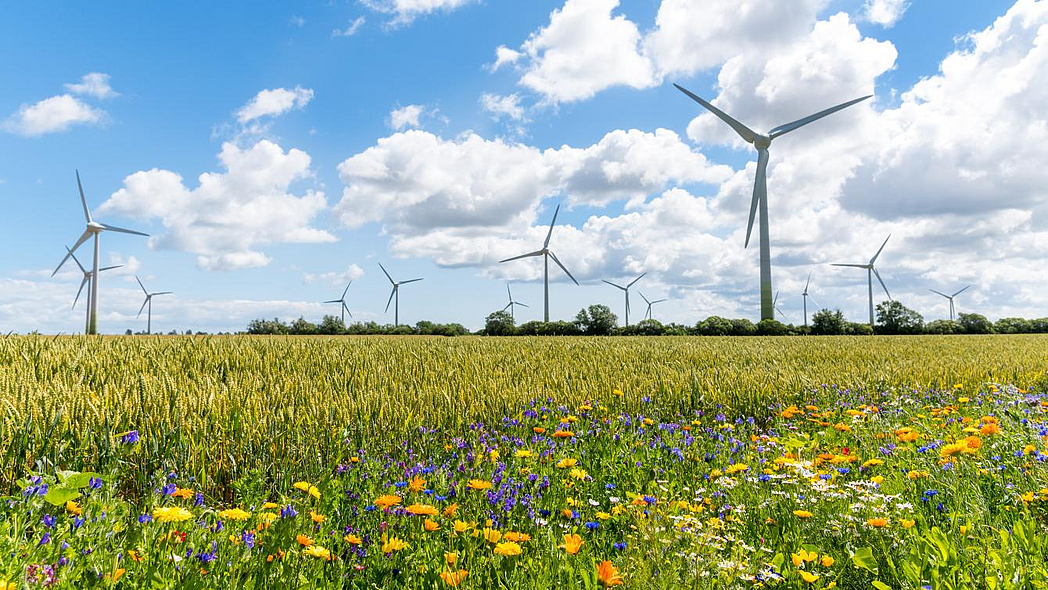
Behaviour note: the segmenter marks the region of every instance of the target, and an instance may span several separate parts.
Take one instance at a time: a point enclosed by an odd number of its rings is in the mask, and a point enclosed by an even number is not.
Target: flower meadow
[[[42,470],[20,478],[0,507],[0,588],[605,588],[1038,588],[1048,585],[1048,398],[1041,387],[958,385],[944,388],[870,390],[820,386],[747,414],[711,402],[684,411],[655,393],[609,389],[571,406],[545,398],[526,400],[505,415],[451,429],[422,427],[401,441],[341,439],[341,451],[321,457],[313,476],[275,487],[265,472],[250,470],[226,488],[212,488],[174,464],[143,475],[141,456],[150,443],[147,434],[132,429],[112,434],[112,460],[99,471]]]

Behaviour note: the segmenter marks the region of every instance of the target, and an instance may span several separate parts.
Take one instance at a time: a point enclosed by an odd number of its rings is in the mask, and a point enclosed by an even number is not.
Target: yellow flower
[[[313,485],[307,482],[300,481],[293,484],[293,487],[307,493],[312,496],[316,499],[320,499],[320,493],[318,489]]]
[[[737,463],[728,466],[724,471],[727,474],[731,475],[740,472],[749,470],[748,465],[741,463]]]
[[[578,534],[565,534],[563,538],[564,542],[560,547],[570,554],[574,555],[578,553],[584,542]]]
[[[152,515],[154,520],[160,523],[181,522],[191,519],[193,516],[189,510],[181,507],[162,507],[155,508]]]
[[[440,529],[440,525],[436,522],[427,518],[424,522],[424,527],[425,531],[432,532]]]
[[[889,523],[888,519],[880,517],[871,518],[866,521],[868,525],[877,528],[882,528],[888,525]]]
[[[443,516],[447,518],[450,518],[454,516],[459,506],[457,503],[452,503],[444,508],[442,512]]]
[[[417,475],[409,481],[409,489],[414,492],[419,492],[424,489],[426,484],[426,480]]]
[[[569,476],[575,479],[580,480],[584,480],[588,477],[588,473],[584,470],[580,468],[572,468],[569,473]]]
[[[913,527],[915,524],[915,520],[909,519],[901,519],[901,522],[900,520],[902,526],[907,529]]]
[[[802,579],[807,583],[811,584],[816,582],[819,578],[819,576],[804,570],[799,570],[799,573]]]
[[[507,557],[520,555],[522,552],[522,547],[517,543],[508,541],[506,542],[498,543],[494,549],[494,553],[501,556]]]
[[[518,543],[530,541],[531,537],[525,533],[513,531],[508,531],[504,536],[505,540]]]
[[[112,581],[114,585],[119,579],[126,573],[126,569],[122,568],[118,568],[113,572],[112,577]],[[9,586],[10,590],[14,590],[14,586]],[[0,584],[0,588],[2,588],[4,584]]]
[[[343,540],[347,543],[353,545],[362,545],[362,539],[358,536],[354,534],[348,534],[343,537]]]
[[[251,514],[238,508],[219,511],[218,515],[222,520],[244,521],[250,518]]]
[[[401,551],[410,545],[394,536],[385,541],[382,546],[382,553],[391,553]]]
[[[791,554],[791,559],[793,564],[798,567],[807,562],[811,562],[818,558],[818,554],[814,552],[809,552],[803,549],[802,549],[797,553]]]
[[[577,464],[577,459],[571,458],[564,458],[558,462],[556,466],[561,469],[573,467]]]
[[[65,507],[68,512],[74,515],[78,516],[82,516],[82,509],[78,503],[70,500],[66,502]]]
[[[329,550],[319,545],[314,545],[306,548],[303,553],[309,556],[320,559],[331,560],[332,558]]]
[[[458,553],[444,553],[446,563],[450,566],[454,566],[457,561],[458,557]]]
[[[598,511],[595,516],[600,520],[607,520],[611,518],[611,515],[605,512],[599,511]]]
[[[885,462],[880,459],[870,459],[863,463],[861,467],[867,468],[881,465]]]
[[[262,513],[257,513],[256,517],[260,522],[264,526],[268,526],[278,518],[277,514],[270,512],[260,512]]]
[[[491,488],[492,486],[491,482],[485,480],[475,479],[471,479],[468,483],[467,487],[471,489],[482,491]]]
[[[438,510],[434,506],[423,504],[414,504],[407,507],[406,511],[414,515],[434,516],[438,514]]]
[[[469,524],[465,522],[460,520],[456,520],[453,524],[453,528],[456,533],[460,534],[466,532],[470,528]]]
[[[502,536],[500,531],[493,529],[485,527],[482,532],[484,540],[490,543],[496,543],[500,540]]]
[[[275,509],[280,507],[280,505],[276,503],[270,502],[265,502],[262,506],[263,509]]]
[[[468,570],[461,569],[456,572],[443,571],[440,575],[441,579],[450,587],[457,587],[468,575]]]
[[[374,502],[375,505],[382,510],[386,510],[393,506],[400,505],[401,501],[400,497],[396,495],[384,495],[377,498]]]
[[[603,560],[597,567],[597,578],[600,585],[604,587],[609,587],[624,584],[623,580],[618,574],[618,569],[608,560]]]
[[[821,559],[821,565],[824,567],[831,567],[835,562],[834,558],[828,555],[824,555]]]
[[[296,537],[296,541],[301,545],[305,547],[309,547],[314,543],[313,539],[307,536],[299,533]]]
[[[517,458],[529,458],[533,456],[532,451],[525,449],[519,449],[515,451],[514,456]]]
[[[621,398],[624,396],[624,392],[622,390],[618,389],[613,389],[613,390],[612,394],[617,397]]]
[[[810,518],[814,515],[810,512],[805,510],[793,510],[793,514],[799,518],[806,519]]]
[[[319,524],[323,522],[327,518],[322,514],[318,514],[310,509],[309,516],[315,523]]]
[[[966,451],[968,448],[967,444],[963,441],[943,445],[940,450],[940,456],[943,458],[949,458],[955,455]]]

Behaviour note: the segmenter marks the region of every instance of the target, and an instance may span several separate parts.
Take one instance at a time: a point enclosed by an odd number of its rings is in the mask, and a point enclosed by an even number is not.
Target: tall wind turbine
[[[955,307],[954,298],[964,291],[968,289],[972,285],[968,285],[956,292],[951,295],[946,294],[933,289],[928,289],[932,292],[944,297],[949,300],[950,321],[953,321],[955,314]]]
[[[83,274],[83,278],[72,306],[74,308],[80,297],[86,284],[90,282],[93,276],[93,271],[86,270],[72,252],[67,245],[66,249]],[[91,312],[91,308],[89,300],[85,304],[86,313],[85,322],[85,335],[90,326]],[[100,272],[113,269],[119,268],[123,265],[106,266],[99,269]]]
[[[868,279],[869,308],[870,324],[871,328],[875,323],[872,281],[874,274],[891,301],[891,296],[884,282],[874,266],[877,259],[890,238],[890,234],[868,263],[860,264],[846,264],[836,263],[832,266],[851,267],[867,269]]]
[[[804,326],[808,328],[808,322],[807,301],[810,297],[812,299],[813,303],[817,304],[808,292],[808,289],[810,284],[811,272],[809,272],[805,287],[802,293],[803,300],[804,314]]]
[[[347,285],[340,299],[334,300],[325,301],[322,303],[328,304],[333,303],[337,303],[341,304],[341,319],[344,326],[345,324],[345,316],[348,311],[351,318],[353,317],[348,307],[347,303],[345,299],[348,289],[352,283],[352,279]]]
[[[871,97],[870,95],[854,99],[803,118],[774,128],[765,134],[757,133],[701,98],[680,86],[674,84],[679,90],[711,112],[730,126],[748,143],[752,144],[758,151],[758,157],[755,181],[744,248],[748,246],[755,217],[759,208],[760,214],[760,273],[761,319],[774,319],[774,306],[772,292],[766,174],[769,158],[769,148],[772,142],[776,138]]]
[[[136,274],[136,280],[145,294],[145,298],[136,318],[140,316],[142,312],[148,305],[147,320],[147,334],[151,334],[151,302],[153,297],[159,295],[170,294],[173,292],[148,292]]]
[[[396,298],[395,309],[395,327],[399,325],[399,290],[400,286],[406,284],[423,280],[422,278],[417,278],[399,282],[394,281],[390,275],[383,266],[379,263],[380,267],[391,283],[392,289],[390,297],[384,312],[388,312],[388,308],[391,302]]]
[[[577,281],[548,247],[560,205],[558,205],[543,245],[542,249],[529,253],[506,259],[499,261],[503,263],[528,257],[543,256],[544,262],[544,321],[549,323],[549,287],[548,266],[549,258],[552,258],[555,262],[576,285],[580,285]]]
[[[652,314],[652,309],[653,305],[662,302],[667,301],[666,298],[650,301],[644,296],[642,292],[638,292],[647,305],[646,319],[653,319]]]
[[[515,301],[512,296],[509,283],[507,283],[508,304],[501,310],[504,311],[508,308],[511,312],[511,319],[515,320],[515,316],[514,311],[516,306],[530,307],[528,305],[520,302]]]
[[[89,239],[93,237],[93,257],[92,278],[89,294],[89,318],[86,334],[97,334],[97,311],[99,267],[99,236],[102,231],[111,231],[149,237],[148,234],[94,221],[90,214],[78,172],[76,171],[77,182],[86,222],[86,229],[71,249],[67,249],[67,254],[52,274],[52,278],[64,264],[81,245]]]
[[[604,279],[602,281],[623,291],[625,296],[625,326],[629,327],[629,313],[630,309],[629,298],[629,288],[647,274],[646,271],[625,286],[622,286]]]

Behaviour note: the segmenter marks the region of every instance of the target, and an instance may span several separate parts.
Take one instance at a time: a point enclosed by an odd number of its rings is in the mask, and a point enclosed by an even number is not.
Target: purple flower
[[[56,521],[55,517],[49,514],[44,514],[41,518],[41,523],[47,528],[54,528]]]
[[[298,514],[297,510],[295,509],[293,505],[289,504],[282,508],[280,512],[280,518],[289,518],[297,516]]]
[[[134,444],[139,442],[140,438],[139,434],[137,430],[131,430],[123,435],[121,438],[121,442],[124,444]]]

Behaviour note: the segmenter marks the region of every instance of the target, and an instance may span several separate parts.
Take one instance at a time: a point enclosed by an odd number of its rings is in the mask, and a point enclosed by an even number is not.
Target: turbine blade
[[[72,305],[71,309],[74,308],[78,300],[81,295],[83,290],[89,279],[86,275],[82,280],[75,299]]]
[[[403,281],[399,284],[402,285],[419,281],[423,280],[423,278],[416,278],[414,279]]]
[[[112,265],[114,266],[109,266],[100,268],[99,271],[105,271],[120,268],[124,265]]]
[[[530,306],[526,304],[518,302],[513,302],[514,305],[517,305],[529,308]]]
[[[66,246],[67,251],[71,257],[83,273],[89,272],[86,270],[75,256],[70,248]]]
[[[395,285],[395,282],[389,274],[381,263],[379,263],[379,265],[382,270],[387,277],[390,282]]]
[[[392,302],[393,299],[395,294],[396,294],[397,290],[396,286],[393,286],[395,287],[391,290],[391,294],[387,302],[384,313],[388,313],[388,308]]]
[[[351,318],[353,317],[351,312],[350,310],[344,301],[343,300],[342,304],[343,310],[344,308],[346,312]]]
[[[504,311],[511,307],[514,303],[512,301],[508,303],[507,304],[507,305],[502,308],[502,311]]]
[[[870,264],[860,264],[838,263],[833,263],[832,266],[845,267],[853,267],[865,269],[869,268]]]
[[[776,291],[773,298],[773,307],[777,305],[777,300],[779,293],[779,291]]]
[[[567,275],[576,285],[579,285],[578,281],[577,281],[560,261],[552,251],[549,251],[549,255],[555,262]]]
[[[646,275],[646,271],[639,276],[631,282],[627,284],[627,288],[631,287],[634,284]]]
[[[341,303],[341,300],[330,300],[328,301],[323,301],[322,303],[326,304],[337,303]]]
[[[809,272],[804,290],[805,293],[807,293],[808,288],[810,284],[811,272]]]
[[[876,269],[873,268],[871,269],[877,278],[885,292],[888,296],[889,300],[893,300],[884,282]]]
[[[86,220],[90,224],[92,221],[88,207],[86,203],[86,198],[82,187],[81,180],[79,176],[78,170],[76,170],[76,175],[79,193],[81,199],[84,212]]]
[[[808,294],[808,298],[815,304],[817,308],[820,307],[818,303],[814,300],[814,298],[809,295]]]
[[[760,200],[766,197],[767,189],[766,176],[766,172],[769,156],[769,152],[765,149],[760,149],[751,205],[744,247],[748,247]]]
[[[540,256],[544,252],[541,250],[517,256],[499,261],[499,263],[502,263],[516,260],[528,257]]]
[[[948,299],[949,299],[953,298],[951,296],[933,289],[929,289],[929,291],[930,291],[944,297]]]
[[[650,305],[651,302],[643,295],[643,293],[638,291],[639,294],[646,303]]]
[[[719,118],[733,128],[743,139],[749,143],[753,143],[757,134],[743,124],[701,98],[682,87],[674,83],[676,88],[717,116]]]
[[[136,280],[145,294],[148,296],[149,294],[148,292],[136,274],[135,276]]]
[[[652,301],[651,304],[652,305],[669,300],[664,298],[665,299],[660,299]]]
[[[887,242],[890,239],[891,235],[890,233],[882,245],[871,259],[869,263],[871,265],[873,265],[883,250]]]
[[[168,294],[173,294],[173,292],[155,292],[157,293],[152,293],[151,296],[154,296]]]
[[[769,137],[773,139],[836,112],[872,97],[872,95],[869,95],[848,101],[795,121],[776,127],[769,132]]]
[[[123,233],[148,237],[150,235],[145,233],[137,231],[102,223],[100,224],[103,228],[108,231],[113,231]]]
[[[507,293],[509,301],[512,303],[512,296],[510,288],[510,284],[507,282],[506,286],[507,288]]]
[[[550,241],[553,229],[557,216],[559,212],[560,205],[558,205],[555,210],[555,213],[551,222],[548,233],[545,239],[543,247],[544,249],[547,248]]]
[[[626,288],[616,284],[602,278],[602,282],[604,282],[608,284],[621,290],[626,290]]]
[[[343,301],[345,297],[345,296],[348,291],[348,289],[352,283],[350,280],[346,287],[341,298]]]
[[[147,296],[144,300],[142,305],[137,315],[136,314],[136,319],[139,318],[142,312],[145,308],[150,298]]]
[[[971,285],[970,285],[965,286],[965,287],[953,294],[953,297],[955,297],[964,291],[971,287]]]
[[[51,276],[55,276],[60,269],[64,264],[72,255],[77,249],[81,245],[88,239],[91,237],[91,231],[85,231],[71,249],[67,247],[67,253],[53,272]]]

